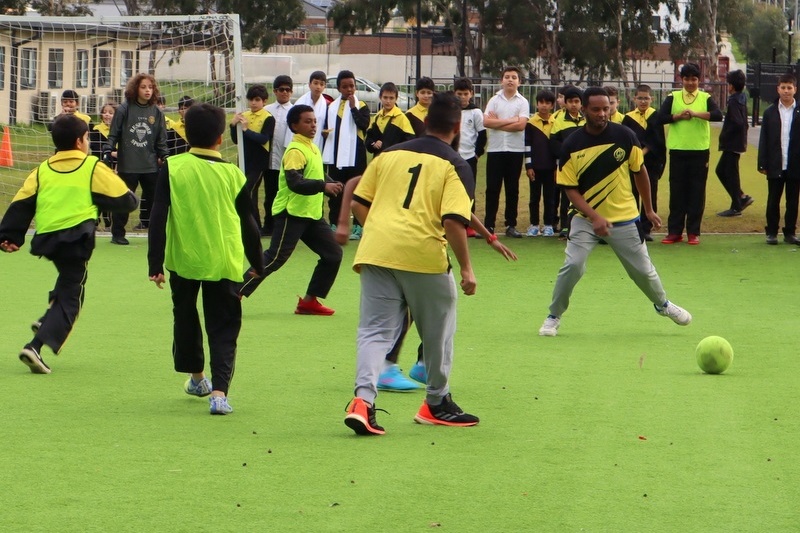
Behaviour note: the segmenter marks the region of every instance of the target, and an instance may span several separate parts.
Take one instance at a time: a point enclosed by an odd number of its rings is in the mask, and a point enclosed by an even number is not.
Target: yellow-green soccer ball
[[[729,342],[724,338],[717,336],[710,336],[701,340],[697,346],[696,351],[696,357],[698,366],[706,373],[711,374],[721,374],[729,367],[733,359],[733,350]]]

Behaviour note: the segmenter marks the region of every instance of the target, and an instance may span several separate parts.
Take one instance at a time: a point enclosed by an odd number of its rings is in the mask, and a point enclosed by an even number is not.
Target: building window
[[[63,87],[63,76],[64,54],[64,49],[49,49],[48,58],[48,88],[53,89],[59,89]]]
[[[653,15],[652,18],[652,31],[658,33],[662,30],[661,21],[661,17],[657,15]]]
[[[98,87],[110,87],[111,85],[112,63],[111,50],[98,50],[98,61],[97,84]]]
[[[32,89],[37,87],[37,50],[34,48],[22,48],[21,53],[20,80],[20,87],[24,89]]]
[[[0,90],[3,90],[5,87],[5,79],[6,49],[5,47],[0,47]]]
[[[122,51],[121,56],[120,86],[125,86],[128,80],[132,77],[133,73],[133,51]]]
[[[89,54],[88,50],[77,50],[76,54],[75,69],[76,67],[75,78],[75,82],[76,88],[87,88],[89,84]]]

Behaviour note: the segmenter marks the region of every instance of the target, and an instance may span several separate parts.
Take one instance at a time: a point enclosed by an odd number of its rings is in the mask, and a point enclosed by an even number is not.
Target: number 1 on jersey
[[[407,195],[403,204],[403,208],[409,209],[411,201],[413,196],[414,190],[416,186],[421,172],[422,165],[421,163],[416,166],[408,169],[408,170],[412,177],[410,181],[408,190]]]

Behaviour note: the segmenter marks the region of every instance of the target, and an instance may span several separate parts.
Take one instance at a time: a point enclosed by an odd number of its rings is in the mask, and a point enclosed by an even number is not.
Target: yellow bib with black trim
[[[323,193],[311,195],[304,195],[293,193],[288,187],[285,174],[284,163],[291,150],[298,150],[306,160],[306,164],[303,170],[304,179],[324,181],[324,168],[321,154],[317,146],[310,140],[303,142],[297,139],[301,135],[297,133],[286,149],[281,166],[278,182],[278,191],[272,207],[272,214],[277,215],[285,210],[292,216],[317,220],[322,217],[323,203]]]
[[[92,201],[91,190],[91,184],[92,176],[95,166],[99,161],[97,157],[89,155],[84,160],[79,167],[69,172],[59,172],[50,167],[48,161],[43,162],[39,167],[37,173],[38,188],[36,203],[36,229],[39,234],[54,232],[74,227],[88,220],[95,220],[98,216],[98,210]]]
[[[667,139],[667,147],[671,150],[686,150],[701,151],[710,149],[710,123],[706,120],[693,118],[689,120],[681,120],[670,123]],[[684,101],[682,89],[672,93],[673,99],[671,111],[672,115],[678,114],[687,109],[697,112],[708,112],[707,104],[710,94],[699,90],[694,100],[690,104]]]

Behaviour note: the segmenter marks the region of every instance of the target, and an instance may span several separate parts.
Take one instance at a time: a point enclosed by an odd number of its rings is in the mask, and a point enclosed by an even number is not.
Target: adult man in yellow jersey
[[[686,63],[681,67],[680,74],[683,84],[683,88],[670,94],[664,101],[659,111],[659,117],[662,123],[670,125],[667,137],[667,145],[670,157],[669,185],[670,189],[670,200],[668,222],[668,234],[661,242],[665,244],[672,244],[683,241],[684,227],[687,231],[688,245],[699,245],[702,219],[705,203],[705,194],[708,171],[710,148],[710,121],[721,121],[723,117],[718,106],[709,93],[699,89],[700,73],[699,65],[692,63]]]
[[[583,92],[583,108],[587,124],[572,133],[562,146],[557,181],[564,190],[574,210],[566,252],[566,259],[558,274],[548,315],[538,333],[542,336],[556,336],[562,314],[567,310],[573,289],[582,277],[589,254],[602,238],[608,243],[631,278],[653,304],[657,313],[669,318],[679,325],[689,325],[692,316],[685,310],[667,300],[666,294],[637,227],[639,210],[632,193],[630,175],[632,171],[648,218],[657,230],[661,225],[661,220],[652,208],[647,171],[643,164],[642,150],[634,134],[627,128],[609,121],[609,100],[604,88],[590,87]]]
[[[400,335],[408,311],[413,316],[422,340],[427,378],[427,396],[415,418],[418,423],[469,427],[478,423],[479,418],[463,412],[452,400],[449,387],[456,319],[457,291],[446,249],[449,243],[460,269],[462,291],[467,295],[475,294],[476,284],[467,245],[466,229],[470,219],[474,182],[469,166],[451,146],[460,131],[461,106],[454,94],[436,94],[429,109],[426,125],[427,135],[392,147],[371,162],[355,191],[352,208],[357,217],[365,223],[363,236],[354,260],[354,269],[360,273],[361,291],[360,317],[357,338],[357,369],[354,398],[348,406],[345,424],[360,435],[379,435],[386,432],[376,422],[374,405],[379,377],[385,358]]]

